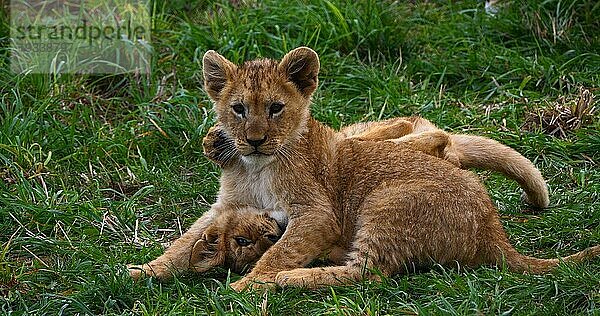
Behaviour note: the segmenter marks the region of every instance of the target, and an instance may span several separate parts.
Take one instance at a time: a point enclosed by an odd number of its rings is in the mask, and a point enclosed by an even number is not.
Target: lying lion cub
[[[516,178],[528,180],[518,182],[528,184],[544,183],[538,170],[525,158],[509,147],[483,137],[464,135],[450,135],[440,130],[428,120],[418,117],[403,117],[383,121],[354,124],[339,131],[345,138],[353,138],[362,140],[383,141],[387,140],[408,145],[414,149],[436,157],[445,159],[461,168],[461,157],[463,167],[500,166],[493,169],[504,171],[511,165],[516,166],[511,170],[524,170],[525,175]],[[260,238],[245,236],[264,236],[263,227],[270,227],[271,240],[276,240],[284,233],[286,223],[279,213],[279,226],[274,225],[275,219],[269,216],[269,212],[262,212],[253,208],[247,207],[244,212],[234,211],[216,219],[215,223],[208,227],[204,236],[194,246],[190,267],[197,272],[203,272],[212,267],[222,266],[238,273],[242,270],[253,265],[272,243],[261,242]],[[226,167],[234,157],[226,157],[226,148],[233,148],[233,141],[227,138],[223,130],[218,125],[211,128],[203,140],[204,153],[206,157],[222,167]],[[219,246],[213,246],[207,251],[200,252],[196,249],[198,244],[202,245],[206,244],[207,235],[219,236]],[[337,249],[325,256],[330,262],[342,264],[346,250]],[[530,190],[525,192],[532,192],[531,196],[537,197],[537,201],[547,201],[547,190]],[[474,151],[484,146],[488,145],[479,155],[473,155]],[[454,144],[453,140],[463,141],[458,145]],[[509,171],[505,171],[508,176],[514,175]],[[510,165],[504,162],[512,159]],[[545,188],[544,184],[536,188]],[[487,153],[496,152],[494,156]],[[201,249],[210,248],[205,246]]]
[[[285,232],[278,241],[265,251],[251,271],[245,277],[230,285],[236,290],[273,285],[315,287],[349,283],[365,278],[377,278],[371,271],[377,268],[384,276],[405,272],[413,265],[426,266],[436,263],[447,265],[458,263],[469,266],[506,264],[511,271],[545,273],[558,265],[559,259],[539,259],[519,254],[510,244],[491,200],[477,176],[446,161],[412,149],[405,144],[382,141],[368,141],[351,138],[342,139],[330,128],[310,117],[311,97],[318,83],[319,61],[317,54],[309,48],[299,48],[290,52],[280,61],[266,59],[251,61],[238,66],[211,50],[203,58],[204,86],[215,105],[219,125],[233,145],[240,158],[229,162],[222,174],[217,202],[179,239],[158,259],[147,264],[150,270],[166,275],[170,269],[189,270],[191,249],[210,225],[241,205],[261,209],[274,209],[282,212],[289,221]],[[347,249],[343,262],[337,266],[318,268],[303,268],[321,254],[331,252],[336,249]],[[565,262],[600,255],[600,245],[565,258]]]
[[[426,119],[418,117],[401,117],[381,121],[360,123],[348,126],[339,132],[347,137],[356,137],[371,140],[391,140],[397,143],[402,142],[410,145],[415,149],[434,156],[445,159],[463,169],[474,168],[497,171],[514,180],[523,188],[523,200],[532,206],[540,209],[548,207],[549,199],[547,185],[540,172],[530,161],[513,149],[494,140],[480,136],[460,134],[449,134],[449,141],[445,144],[440,141],[439,133],[445,133]]]
[[[237,273],[242,273],[251,268],[264,252],[276,242],[284,232],[286,223],[278,212],[270,210],[260,210],[249,207],[241,207],[232,209],[216,218],[197,240],[190,249],[187,249],[190,270],[197,272],[204,272],[215,267],[225,267]],[[157,275],[155,271],[149,270],[144,272],[144,268],[151,270],[151,266],[130,266],[130,274],[135,280],[146,274]]]

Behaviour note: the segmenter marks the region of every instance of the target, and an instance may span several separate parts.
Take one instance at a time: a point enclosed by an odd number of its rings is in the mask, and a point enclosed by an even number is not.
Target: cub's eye
[[[232,108],[235,113],[243,117],[245,117],[245,108],[243,104],[241,103],[236,103],[232,105]]]
[[[246,238],[242,237],[236,237],[234,238],[236,242],[239,246],[244,247],[249,245],[253,242],[252,241]]]
[[[271,234],[265,236],[268,240],[274,243],[278,241],[279,240],[279,236]]]
[[[269,111],[270,116],[276,115],[282,112],[283,108],[284,108],[284,104],[280,102],[275,102],[271,104]]]

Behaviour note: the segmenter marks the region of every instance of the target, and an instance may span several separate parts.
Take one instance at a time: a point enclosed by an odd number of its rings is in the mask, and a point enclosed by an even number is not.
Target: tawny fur
[[[511,148],[491,139],[483,137],[470,135],[452,135],[451,138],[454,150],[462,166],[466,168],[477,168],[497,171],[518,182],[524,191],[523,197],[525,201],[534,206],[540,208],[545,208],[549,205],[549,201],[547,185],[538,169],[527,159]]]
[[[268,281],[284,286],[303,286],[312,288],[334,284],[345,284],[370,276],[371,269],[378,269],[384,276],[403,272],[411,265],[450,264],[457,262],[469,266],[505,264],[514,271],[546,272],[557,265],[557,259],[535,259],[517,253],[509,243],[494,207],[485,189],[476,176],[445,161],[398,143],[340,139],[332,129],[312,119],[309,114],[310,98],[317,86],[319,63],[316,53],[308,48],[298,48],[288,53],[280,62],[264,59],[237,66],[211,50],[204,57],[205,89],[214,101],[219,122],[241,158],[224,169],[218,199],[212,209],[197,222],[208,223],[218,210],[224,212],[239,205],[247,205],[260,209],[278,209],[286,213],[289,223],[281,239],[265,252],[247,276],[231,285],[235,289],[269,286]],[[336,267],[306,269],[302,268],[322,253],[339,248],[348,249],[344,264]],[[564,259],[577,260],[598,255],[600,247],[596,246]],[[182,262],[167,251],[160,259],[165,262]],[[273,111],[275,102],[284,104],[284,111]],[[246,110],[241,114],[234,110],[241,104]],[[250,143],[260,139],[266,140],[255,146]],[[201,232],[195,230],[189,235],[202,236]]]

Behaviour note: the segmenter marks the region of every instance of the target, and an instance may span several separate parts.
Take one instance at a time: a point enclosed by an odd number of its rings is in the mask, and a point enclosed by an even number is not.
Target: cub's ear
[[[275,220],[281,231],[281,233],[285,231],[289,221],[288,215],[283,211],[279,210],[270,210],[270,209],[266,212],[265,216],[266,215],[274,220]]]
[[[220,249],[216,249],[210,245],[205,239],[200,239],[193,245],[189,261],[189,265],[190,269],[198,273],[206,272],[207,271],[214,267],[221,266],[224,264],[225,260],[224,251]]]
[[[189,262],[190,266],[192,266],[198,263],[203,260],[205,260],[208,256],[212,255],[209,250],[210,248],[208,243],[205,239],[201,238],[196,241],[192,248]]]
[[[203,240],[208,244],[213,244],[217,243],[219,237],[219,233],[218,229],[214,227],[214,225],[208,227],[207,228],[204,232],[201,238]]]
[[[203,61],[203,65],[204,87],[210,98],[216,101],[219,99],[221,92],[226,85],[227,81],[231,79],[237,67],[225,58],[213,50],[209,50],[204,54]]]
[[[309,98],[317,87],[319,70],[320,66],[319,59],[317,53],[308,47],[299,47],[287,53],[278,65],[280,71],[287,74],[289,80],[294,84],[304,97]]]

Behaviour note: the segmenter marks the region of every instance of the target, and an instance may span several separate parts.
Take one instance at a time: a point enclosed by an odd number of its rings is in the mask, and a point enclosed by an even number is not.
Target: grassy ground
[[[313,114],[322,121],[337,127],[359,121],[415,114],[422,115],[449,131],[484,135],[510,145],[535,162],[550,183],[551,208],[536,214],[520,203],[517,185],[491,172],[480,172],[501,214],[512,243],[523,253],[547,258],[566,255],[600,242],[600,117],[592,111],[600,92],[600,5],[595,1],[509,1],[496,17],[486,15],[480,1],[398,3],[389,1],[294,0],[282,2],[267,0],[239,4],[174,1],[157,2],[153,14],[156,53],[152,75],[145,77],[16,76],[7,71],[7,50],[0,51],[0,313],[17,315],[96,314],[186,315],[195,314],[499,314],[600,314],[600,260],[562,267],[547,276],[520,275],[498,268],[465,269],[436,267],[423,273],[392,277],[382,282],[312,291],[289,289],[266,294],[232,292],[226,285],[239,277],[220,270],[204,276],[187,276],[163,285],[150,279],[134,285],[123,265],[146,262],[162,253],[164,245],[181,234],[214,201],[220,172],[201,155],[201,138],[215,120],[201,85],[199,58],[208,49],[214,49],[236,62],[261,56],[279,58],[289,49],[306,44],[320,53],[322,68],[320,87],[314,99]],[[3,25],[0,37],[7,36]]]

